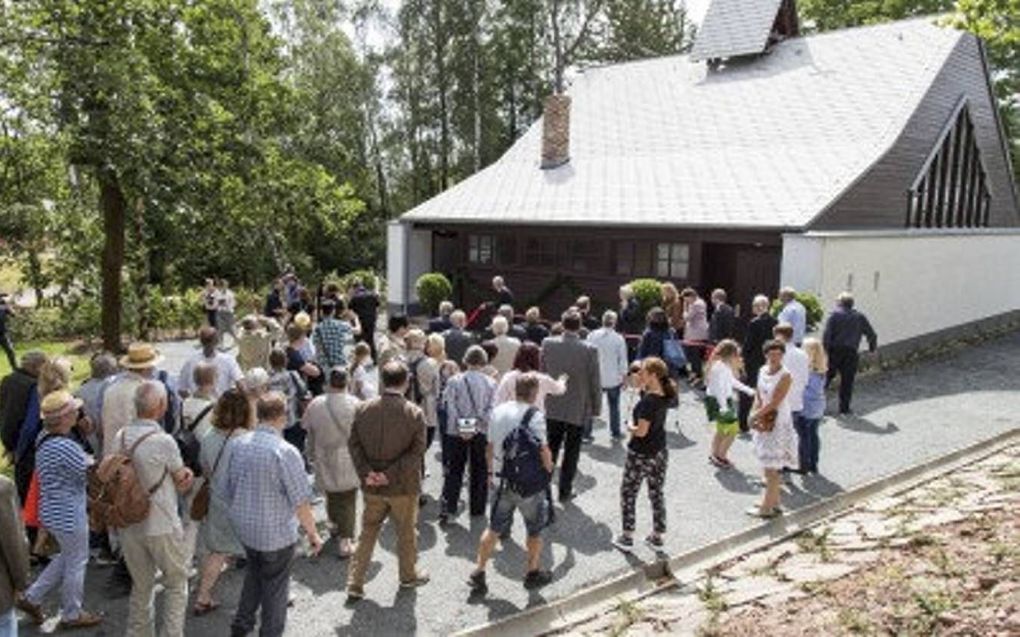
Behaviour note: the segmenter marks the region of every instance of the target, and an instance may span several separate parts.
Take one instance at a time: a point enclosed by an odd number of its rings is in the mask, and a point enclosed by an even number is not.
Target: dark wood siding
[[[907,193],[962,97],[967,96],[969,111],[975,127],[975,137],[988,177],[991,202],[988,226],[1011,227],[1020,225],[1020,216],[1010,170],[987,81],[984,60],[979,41],[971,34],[964,33],[927,94],[890,151],[871,168],[837,200],[808,226],[815,230],[884,228],[902,228],[907,209]]]
[[[476,225],[418,224],[416,228],[432,230],[443,239],[434,241],[433,266],[451,277],[455,284],[456,304],[469,309],[491,299],[490,282],[494,275],[502,275],[516,295],[518,313],[537,303],[546,315],[553,316],[572,304],[581,293],[591,296],[596,310],[617,306],[618,288],[633,279],[647,277],[672,281],[679,288],[690,285],[705,294],[715,287],[724,287],[740,297],[751,295],[748,290],[760,285],[753,293],[776,294],[782,241],[779,231],[728,231],[649,228],[600,228],[529,226],[497,227]],[[655,248],[659,243],[679,243],[688,245],[687,278],[657,277]],[[494,237],[497,252],[502,241],[511,241],[515,255],[504,263],[470,263],[468,246],[470,235],[486,235]],[[632,243],[651,248],[650,269],[627,275],[617,273],[617,246]],[[735,270],[736,261],[728,269],[717,265],[736,258],[738,251],[743,259],[750,253],[760,253],[758,263],[767,262],[768,281],[752,281]],[[733,302],[747,306],[750,299],[734,298]],[[722,258],[713,258],[713,251],[726,251]]]

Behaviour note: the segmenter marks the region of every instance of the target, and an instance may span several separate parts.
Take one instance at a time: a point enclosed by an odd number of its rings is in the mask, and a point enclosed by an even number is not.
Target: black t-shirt
[[[635,406],[633,412],[633,419],[635,424],[640,420],[646,420],[650,422],[649,430],[643,438],[632,437],[628,445],[629,450],[639,454],[649,456],[654,455],[666,448],[666,441],[665,422],[670,403],[668,399],[660,395],[646,393]]]
[[[6,331],[7,314],[8,312],[6,305],[0,301],[0,334],[4,334]]]

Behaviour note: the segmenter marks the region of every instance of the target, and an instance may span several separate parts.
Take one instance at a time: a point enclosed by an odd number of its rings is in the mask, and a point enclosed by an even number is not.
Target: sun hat
[[[302,328],[306,330],[310,327],[311,323],[311,318],[309,314],[303,311],[297,313],[294,317],[293,322]]]
[[[119,363],[122,368],[132,370],[146,369],[155,367],[163,362],[164,358],[151,344],[143,342],[137,342],[129,345],[127,354],[119,359]]]
[[[75,397],[65,390],[59,390],[49,393],[44,397],[40,405],[40,410],[45,420],[54,420],[72,412],[76,412],[82,405],[83,401]]]

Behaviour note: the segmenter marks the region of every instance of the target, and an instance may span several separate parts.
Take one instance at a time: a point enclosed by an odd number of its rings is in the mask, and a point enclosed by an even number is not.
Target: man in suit
[[[384,365],[381,372],[383,395],[363,404],[357,409],[349,440],[349,451],[362,485],[364,508],[361,533],[348,575],[347,591],[348,601],[355,602],[364,598],[364,583],[382,525],[388,516],[395,526],[396,544],[401,589],[417,588],[429,582],[428,574],[417,568],[416,526],[418,515],[418,499],[421,492],[421,468],[426,446],[426,419],[421,409],[405,398],[409,384],[409,370],[401,361],[395,360]]]
[[[727,295],[724,289],[715,289],[711,295],[711,301],[714,309],[710,321],[710,339],[713,343],[717,343],[723,340],[735,338],[736,332],[736,320],[734,309],[727,302]]]
[[[375,339],[375,335],[378,312],[380,301],[378,293],[374,290],[367,289],[359,279],[354,284],[353,292],[350,296],[349,307],[352,312],[357,315],[362,329],[356,340],[360,342],[365,342],[369,345],[373,359],[377,359],[377,353]]]
[[[427,334],[442,333],[451,328],[452,324],[450,317],[454,310],[453,304],[449,301],[443,301],[439,304],[438,311],[438,316],[429,320]]]
[[[767,296],[759,295],[754,298],[752,305],[753,318],[749,323],[746,335],[742,347],[742,356],[744,363],[747,384],[754,388],[757,384],[759,370],[765,363],[763,345],[772,338],[773,330],[777,323],[776,319],[769,314],[770,302]],[[748,419],[753,402],[753,398],[740,394],[738,417],[741,431],[748,432]]]
[[[582,327],[581,316],[575,311],[568,311],[562,317],[563,335],[548,338],[543,342],[542,351],[545,371],[554,378],[565,374],[568,378],[567,392],[559,396],[549,395],[546,400],[547,423],[549,444],[555,463],[559,455],[560,447],[564,445],[564,457],[559,480],[559,498],[562,503],[573,499],[572,486],[577,467],[584,427],[594,417],[600,415],[602,398],[598,351],[580,338],[579,333]]]
[[[463,362],[463,358],[469,347],[475,343],[473,335],[465,329],[467,319],[463,311],[457,310],[452,313],[450,317],[452,326],[443,333],[446,352],[448,358],[460,364]]]

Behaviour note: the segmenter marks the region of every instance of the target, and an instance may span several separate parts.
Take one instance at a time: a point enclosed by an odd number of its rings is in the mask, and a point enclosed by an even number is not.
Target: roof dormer
[[[759,55],[766,52],[771,45],[786,38],[799,35],[799,27],[795,0],[712,0],[697,32],[690,58],[695,61],[717,61],[721,59]]]

